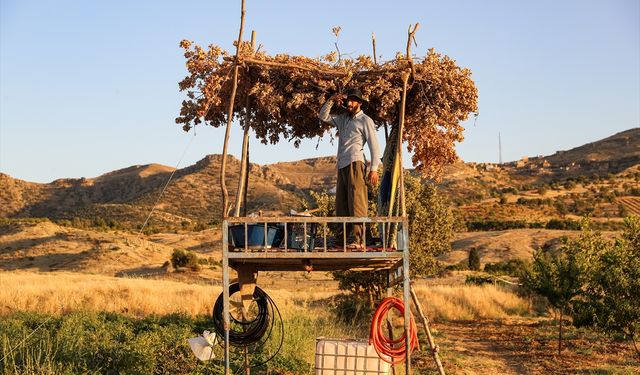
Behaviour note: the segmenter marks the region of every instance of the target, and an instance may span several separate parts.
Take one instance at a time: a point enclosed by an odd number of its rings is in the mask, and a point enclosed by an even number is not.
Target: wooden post
[[[403,132],[405,117],[405,112],[407,88],[408,80],[409,76],[409,72],[405,71],[402,75],[403,88],[400,109],[400,115],[397,144],[397,158],[399,162],[400,173],[399,177],[400,207],[401,216],[406,217],[406,210],[404,186],[404,173],[402,160],[403,138]]]
[[[404,185],[404,175],[402,159],[403,131],[405,119],[406,98],[408,87],[408,81],[410,74],[413,70],[413,66],[410,53],[410,44],[419,25],[417,23],[413,29],[409,26],[407,49],[407,58],[411,69],[401,73],[402,81],[403,85],[402,98],[400,106],[400,116],[398,128],[397,151],[397,158],[399,162],[400,174],[399,178],[400,202],[401,216],[406,219],[406,207]],[[405,358],[406,374],[411,374],[410,331],[410,326],[409,322],[410,316],[410,307],[409,303],[410,295],[409,256],[409,245],[408,228],[403,224],[403,245],[404,249],[403,262],[403,269],[404,279],[403,283],[404,291],[405,315],[404,319],[406,336],[405,343],[407,349]]]
[[[233,110],[237,88],[238,74],[239,68],[238,61],[242,40],[245,12],[245,0],[241,0],[241,18],[239,34],[236,46],[236,50],[233,82],[227,114],[227,124],[225,132],[225,136],[223,146],[222,160],[220,174],[220,181],[222,196],[222,218],[226,218],[228,213],[229,198],[225,180],[226,172],[226,166],[229,137],[233,118]]]
[[[248,167],[248,154],[249,140],[250,118],[250,98],[247,94],[245,108],[244,134],[243,137],[242,152],[238,182],[234,211],[234,216],[239,217],[242,204],[246,205],[244,190],[248,189],[247,185]],[[251,34],[251,47],[252,51],[255,51],[256,35],[255,29]]]
[[[422,321],[424,330],[428,340],[429,346],[435,361],[438,369],[438,373],[441,375],[445,375],[444,369],[439,357],[438,352],[439,350],[433,339],[430,329],[428,319],[424,313],[419,302],[416,293],[411,285],[411,294],[414,305]]]
[[[390,271],[391,270],[387,270],[387,294],[386,292],[387,297],[392,297],[393,295],[394,289],[391,285],[392,281],[392,275]],[[393,329],[391,320],[389,316],[388,314],[386,323],[387,325],[387,329],[389,334],[389,338],[392,342],[394,340]],[[392,375],[396,375],[395,366],[396,365],[391,364],[391,367]]]
[[[378,64],[377,61],[376,42],[375,34],[373,32],[372,35],[372,41],[373,55],[373,59],[374,63],[377,67]],[[385,142],[388,142],[389,134],[388,126],[387,122],[384,122]]]
[[[376,46],[376,40],[375,35],[376,34],[372,33],[372,38],[373,56],[374,64],[377,65],[377,61]]]
[[[406,71],[402,73],[403,90],[400,110],[400,116],[398,134],[398,159],[400,162],[400,167],[399,186],[401,198],[400,203],[402,217],[406,216],[406,207],[404,185],[404,174],[402,160],[403,131],[405,118],[406,99],[408,86],[409,72]],[[409,26],[406,53],[406,57],[410,67],[410,71],[413,75],[413,65],[411,57],[411,42],[415,40],[415,33],[419,27],[419,23],[416,23],[414,27]]]

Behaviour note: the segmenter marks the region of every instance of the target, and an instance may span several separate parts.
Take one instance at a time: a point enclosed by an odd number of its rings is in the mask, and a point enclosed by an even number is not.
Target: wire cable
[[[397,339],[392,339],[384,335],[384,330],[387,329],[385,316],[393,309],[398,310],[401,315],[404,315],[405,307],[403,301],[395,297],[387,297],[380,303],[373,316],[370,329],[369,343],[373,345],[380,358],[386,362],[392,364],[399,364],[403,362],[406,357],[407,350],[406,345],[406,331]],[[410,336],[409,345],[409,352],[413,352],[418,345],[417,328],[412,314],[410,312],[410,321],[409,332]]]
[[[168,186],[181,163],[195,136],[191,137],[184,150],[174,169],[170,175],[168,179],[160,193],[157,199],[147,217],[140,229],[139,234],[138,232],[138,237],[140,237],[145,227],[150,219],[158,204]]]

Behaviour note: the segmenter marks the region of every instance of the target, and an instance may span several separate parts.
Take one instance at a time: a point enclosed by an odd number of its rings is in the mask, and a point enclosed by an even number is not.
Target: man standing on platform
[[[368,209],[367,188],[365,181],[365,168],[364,145],[367,144],[370,151],[371,165],[366,180],[374,187],[378,182],[378,175],[377,170],[381,163],[381,156],[374,121],[361,110],[368,104],[359,89],[348,89],[345,94],[339,93],[335,94],[321,107],[319,115],[320,120],[336,127],[338,132],[338,139],[337,166],[338,170],[335,208],[337,216],[366,217]],[[353,242],[347,246],[351,249],[363,249],[365,233],[362,224],[355,224],[346,228],[353,228]],[[344,239],[343,226],[339,225],[336,234],[334,247],[344,247]],[[346,109],[346,113],[337,115],[331,114],[331,108],[337,102]]]

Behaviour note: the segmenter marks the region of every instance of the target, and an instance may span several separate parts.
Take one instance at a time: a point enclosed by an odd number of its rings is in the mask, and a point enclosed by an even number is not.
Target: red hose
[[[386,362],[392,364],[398,364],[403,362],[406,356],[406,346],[405,339],[407,334],[405,330],[400,338],[395,339],[391,339],[384,334],[384,329],[386,329],[386,316],[390,310],[394,308],[399,311],[401,315],[404,315],[404,304],[402,300],[394,297],[387,297],[380,303],[373,316],[370,329],[369,343],[373,345],[380,358]],[[418,345],[417,328],[412,315],[409,311],[410,319],[410,352],[413,352]]]

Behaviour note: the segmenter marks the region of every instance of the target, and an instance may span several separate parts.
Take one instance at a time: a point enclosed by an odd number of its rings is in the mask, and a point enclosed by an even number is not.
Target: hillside
[[[640,128],[634,128],[616,134],[601,140],[583,145],[566,151],[559,151],[552,155],[544,158],[554,166],[566,166],[575,165],[576,169],[592,167],[593,170],[606,171],[609,173],[617,173],[633,165],[640,163]],[[596,165],[590,166],[590,162]]]
[[[575,221],[588,214],[597,222],[612,228],[625,216],[632,213],[640,214],[640,128],[636,128],[566,151],[561,151],[546,157],[524,158],[516,162],[500,164],[460,162],[448,167],[446,175],[440,187],[456,208],[458,215],[468,226],[490,222],[509,222],[513,225],[523,225],[546,226],[550,220],[563,221]]]
[[[208,222],[219,216],[221,203],[219,185],[220,155],[210,155],[193,165],[176,171],[160,200],[158,199],[172,172],[172,168],[155,164],[131,167],[107,173],[96,178],[62,179],[46,184],[33,183],[19,180],[0,173],[0,217],[18,218],[23,217],[42,217],[71,220],[75,218],[93,219],[99,218],[107,222],[112,221],[127,227],[134,227],[141,224],[157,202],[151,224],[193,224],[199,222]],[[248,200],[248,211],[263,210],[267,211],[291,208],[299,210],[301,197],[293,192],[299,189],[277,168],[263,167],[252,163],[250,170]],[[232,203],[234,199],[240,162],[229,156],[227,182]]]
[[[560,151],[551,156],[527,158],[512,163],[496,164],[458,162],[447,167],[445,175],[439,186],[441,191],[453,204],[462,222],[518,220],[545,223],[550,219],[574,220],[585,214],[590,214],[597,219],[618,220],[627,213],[640,213],[640,127],[566,151]],[[76,220],[76,224],[105,225],[134,229],[141,225],[155,206],[149,228],[195,228],[216,221],[220,216],[220,189],[218,184],[221,155],[209,155],[193,165],[178,170],[158,164],[138,165],[110,172],[95,178],[61,179],[45,184],[22,181],[0,173],[0,217],[14,218],[27,217],[46,217],[57,220]],[[335,157],[322,157],[267,165],[250,164],[248,211],[285,212],[302,209],[303,201],[310,201],[309,190],[330,191],[335,185]],[[227,186],[233,204],[240,162],[231,156],[228,163]],[[173,172],[173,178],[160,199],[160,194]]]

